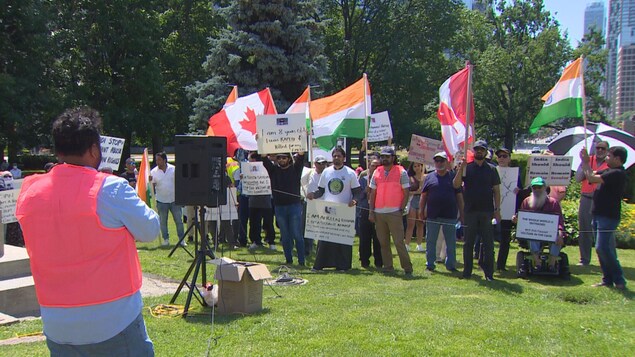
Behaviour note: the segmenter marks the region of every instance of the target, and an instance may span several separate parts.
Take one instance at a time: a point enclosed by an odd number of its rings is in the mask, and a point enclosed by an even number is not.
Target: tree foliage
[[[608,109],[609,103],[603,96],[601,92],[601,85],[605,82],[606,76],[606,69],[608,58],[608,49],[604,46],[605,42],[601,33],[592,28],[590,33],[586,34],[577,48],[573,52],[573,58],[584,56],[585,60],[584,65],[584,84],[586,100],[587,121],[602,122],[612,124],[607,122],[606,111]]]
[[[240,0],[220,9],[221,14],[227,23],[227,28],[221,30],[218,36],[210,39],[209,53],[203,65],[204,75],[201,79],[189,87],[188,91],[193,101],[193,113],[190,119],[191,130],[201,130],[205,128],[209,116],[220,109],[230,90],[229,85],[237,85],[241,96],[269,87],[279,110],[288,107],[302,92],[308,84],[322,84],[326,68],[326,59],[323,54],[323,47],[320,35],[322,24],[315,20],[317,5],[316,0],[256,0],[252,1]]]

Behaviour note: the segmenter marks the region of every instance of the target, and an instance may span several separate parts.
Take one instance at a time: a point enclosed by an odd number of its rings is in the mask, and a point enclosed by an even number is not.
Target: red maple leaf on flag
[[[250,132],[253,134],[257,133],[256,132],[256,115],[254,110],[248,107],[247,108],[247,109],[245,113],[244,113],[246,117],[243,118],[239,123],[243,129]]]

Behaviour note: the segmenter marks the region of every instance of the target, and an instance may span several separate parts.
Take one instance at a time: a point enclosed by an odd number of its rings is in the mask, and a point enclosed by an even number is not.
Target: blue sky
[[[571,44],[573,48],[576,48],[583,35],[584,19],[584,13],[587,3],[600,1],[604,3],[606,9],[608,0],[544,0],[545,8],[557,19],[560,24],[562,31],[568,30],[569,38]]]

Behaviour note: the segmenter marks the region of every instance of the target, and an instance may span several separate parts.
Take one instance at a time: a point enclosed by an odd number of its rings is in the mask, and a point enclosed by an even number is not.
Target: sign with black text
[[[306,119],[304,113],[290,114],[260,115],[256,116],[256,122],[258,137],[257,141],[258,145],[258,152],[262,154],[290,153],[307,151],[307,142]]]
[[[526,211],[519,211],[518,215],[516,235],[517,238],[535,240],[554,242],[557,240],[558,233],[559,215],[545,213]]]
[[[393,133],[389,116],[388,112],[384,111],[379,113],[371,114],[367,142],[373,142],[386,141],[393,137]]]
[[[125,139],[106,136],[101,136],[100,141],[102,160],[99,166],[99,170],[105,167],[110,167],[114,171],[118,170],[120,165],[121,157],[123,152],[123,148],[125,143]]]
[[[353,246],[354,243],[355,229],[355,207],[350,207],[346,204],[319,200],[307,200],[307,208],[305,230],[305,238],[308,238]]]
[[[242,193],[249,196],[252,195],[271,195],[271,184],[269,175],[262,162],[241,162],[241,171],[242,177],[241,181],[242,189]]]
[[[570,184],[571,174],[571,167],[573,158],[569,156],[539,155],[533,155],[528,157],[527,170],[527,178],[525,182],[528,184],[534,177],[542,177],[549,186],[567,186]]]
[[[13,190],[0,191],[0,206],[1,212],[0,223],[5,224],[17,222],[17,217],[16,219],[15,213],[17,201],[20,191],[19,189],[11,189]]]
[[[437,140],[424,137],[412,134],[411,141],[408,153],[408,162],[415,162],[434,166],[434,162],[433,158],[435,154],[444,150],[442,141]]]

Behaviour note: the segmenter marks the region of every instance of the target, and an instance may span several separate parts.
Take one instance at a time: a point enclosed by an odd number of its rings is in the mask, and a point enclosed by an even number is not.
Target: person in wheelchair
[[[559,216],[558,233],[557,239],[555,243],[551,243],[549,247],[549,257],[547,261],[550,270],[555,271],[556,267],[556,263],[560,253],[560,250],[564,244],[564,220],[561,207],[557,200],[549,196],[546,183],[542,177],[537,177],[531,180],[531,195],[524,199],[519,210],[556,214]],[[546,244],[547,242],[535,240],[528,240],[531,254],[533,258],[535,270],[539,272],[542,268],[542,262],[540,258],[540,254],[542,249],[542,244]],[[512,218],[513,223],[517,223],[517,217],[515,214]]]

